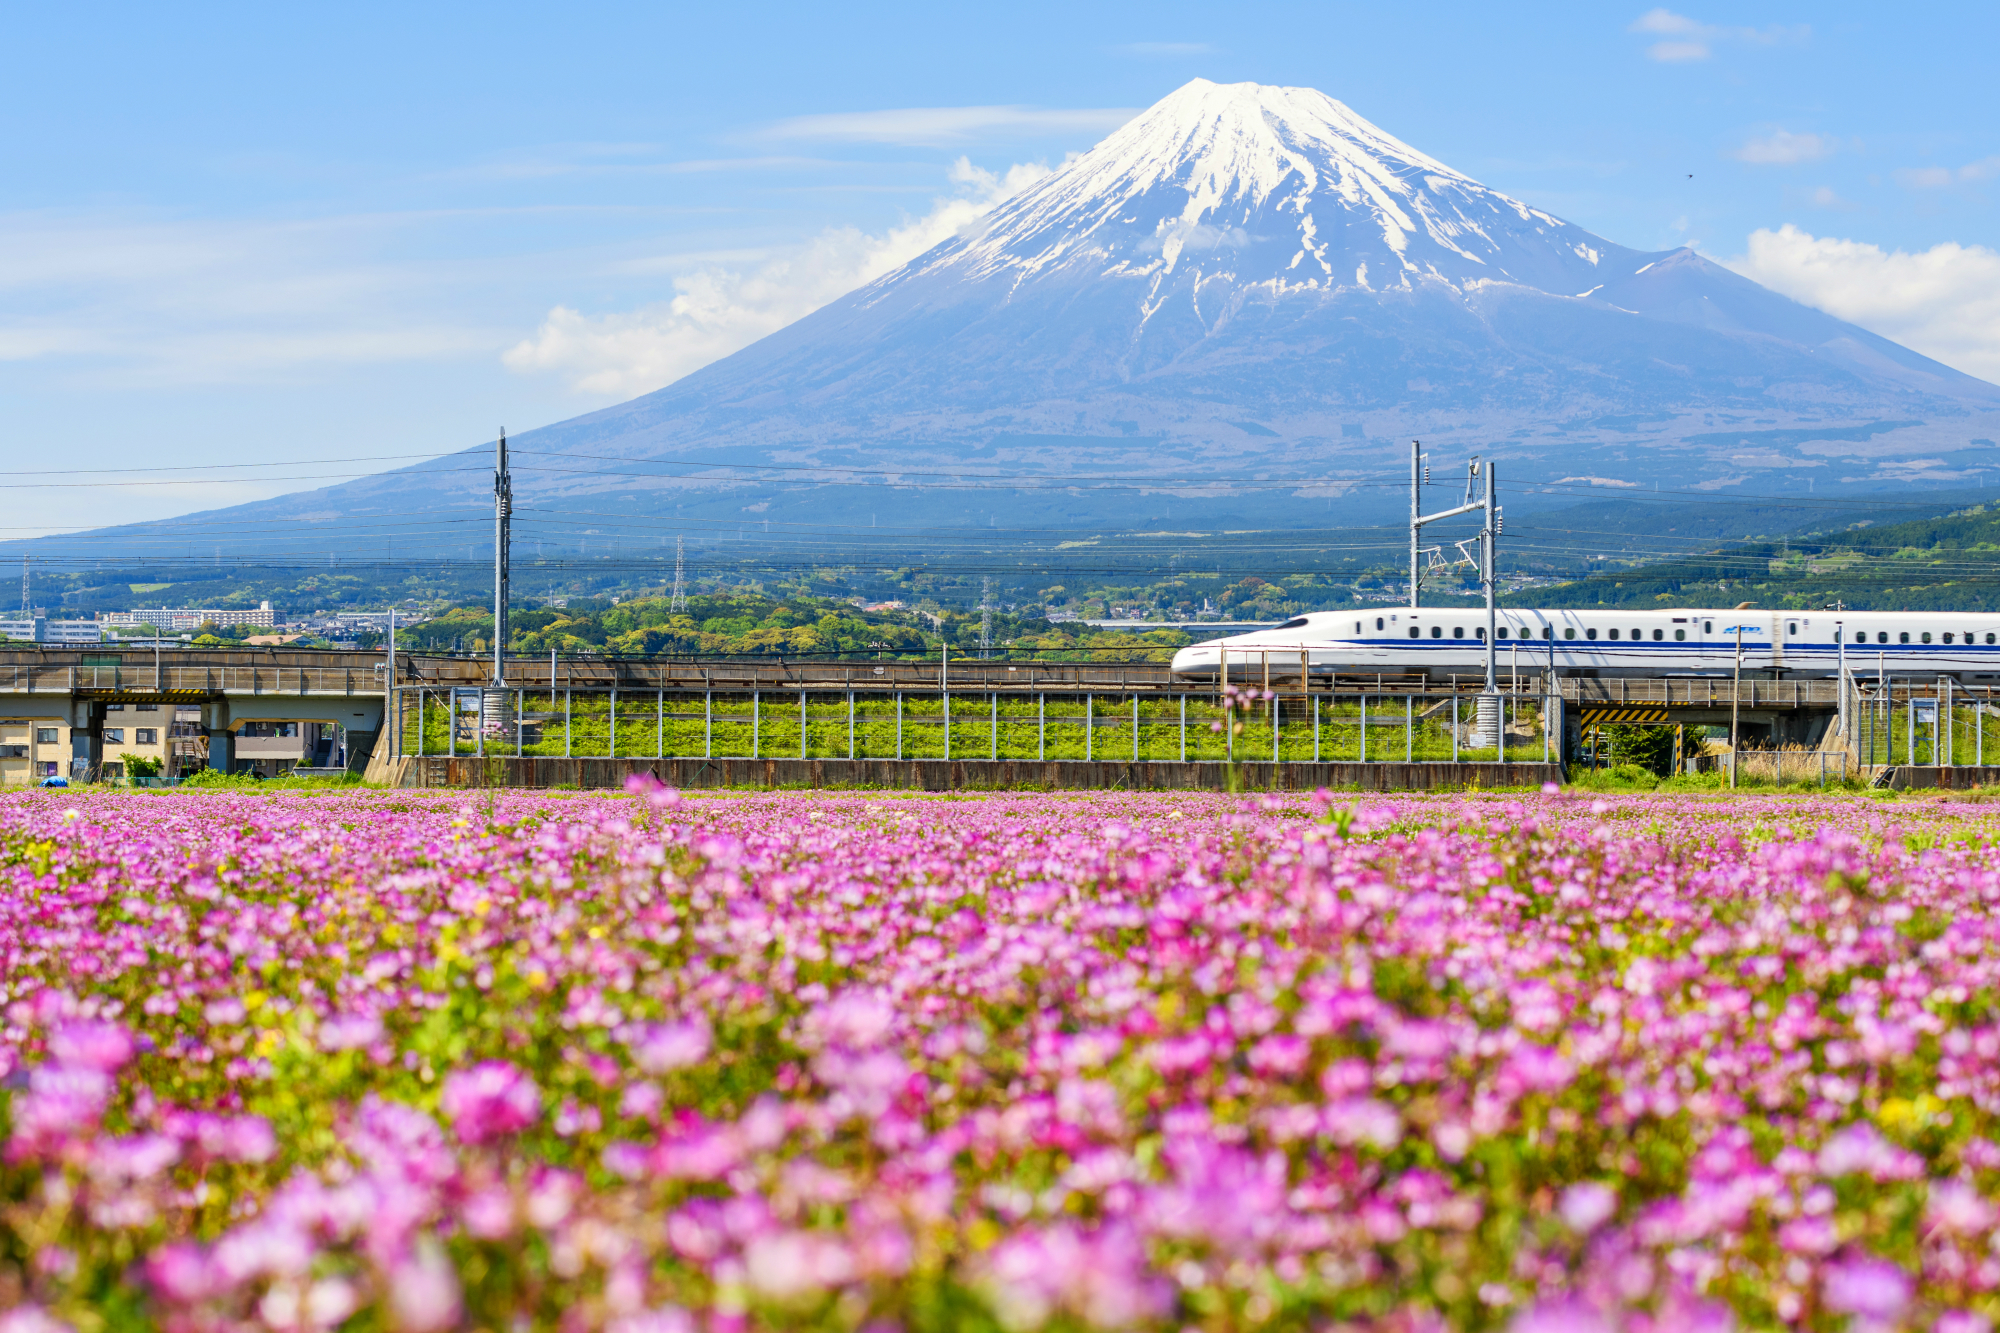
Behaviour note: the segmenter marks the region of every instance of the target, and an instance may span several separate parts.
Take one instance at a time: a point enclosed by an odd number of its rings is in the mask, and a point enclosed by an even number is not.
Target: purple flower
[[[423,1238],[412,1251],[393,1266],[388,1277],[389,1302],[397,1327],[405,1333],[435,1333],[458,1321],[461,1305],[460,1285],[456,1273],[442,1249],[434,1240]]]
[[[1618,1195],[1609,1187],[1599,1182],[1587,1181],[1571,1186],[1563,1192],[1558,1204],[1558,1212],[1570,1229],[1580,1234],[1588,1235],[1617,1213]]]
[[[1822,1276],[1822,1296],[1829,1309],[1874,1320],[1894,1320],[1908,1306],[1913,1285],[1904,1270],[1888,1261],[1862,1256],[1827,1268]]]
[[[711,1030],[705,1015],[698,1014],[677,1023],[640,1025],[627,1040],[635,1063],[643,1072],[656,1075],[698,1064],[708,1056],[712,1042]]]
[[[48,1053],[55,1063],[66,1068],[95,1070],[107,1074],[116,1071],[133,1057],[136,1047],[130,1033],[114,1023],[86,1020],[65,1023],[50,1034],[47,1044]]]
[[[525,1072],[505,1061],[486,1061],[466,1071],[455,1072],[446,1077],[439,1106],[462,1142],[480,1144],[529,1127],[540,1117],[541,1101],[539,1090]]]

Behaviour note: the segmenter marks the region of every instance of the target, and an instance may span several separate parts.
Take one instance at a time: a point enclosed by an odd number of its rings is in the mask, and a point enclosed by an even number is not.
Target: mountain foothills
[[[990,213],[974,228],[756,344],[642,398],[517,436],[520,504],[559,525],[614,518],[638,532],[811,522],[849,531],[883,525],[1244,527],[1346,521],[1380,510],[1379,482],[1401,475],[1409,437],[1422,438],[1441,464],[1481,451],[1511,480],[1645,486],[1848,494],[1967,480],[2000,462],[2000,389],[1762,288],[1691,251],[1636,252],[1483,185],[1392,136],[1318,90],[1193,81]],[[224,512],[337,530],[364,516],[478,506],[488,492],[478,453]]]

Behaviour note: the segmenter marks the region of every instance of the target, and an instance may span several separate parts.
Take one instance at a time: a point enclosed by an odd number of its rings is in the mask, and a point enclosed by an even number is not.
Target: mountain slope
[[[1366,479],[1397,472],[1405,439],[1421,436],[1441,460],[1483,449],[1513,482],[1585,476],[1620,484],[1851,490],[1975,479],[2000,433],[2000,389],[1764,289],[1690,251],[1637,253],[1485,186],[1416,150],[1316,90],[1194,81],[987,216],[979,226],[768,338],[651,395],[520,436],[523,504],[612,493],[629,512],[717,522],[745,517],[867,524],[887,508],[901,521],[1034,524],[1250,523],[1370,513],[1382,503]],[[360,514],[476,501],[484,485],[476,475],[397,474],[243,509],[258,516]],[[923,489],[919,472],[1032,479],[1036,487]],[[539,462],[552,452],[588,456],[598,476]],[[643,460],[708,462],[705,476],[631,475],[675,471]],[[1298,486],[1243,488],[1244,477],[1300,479]]]

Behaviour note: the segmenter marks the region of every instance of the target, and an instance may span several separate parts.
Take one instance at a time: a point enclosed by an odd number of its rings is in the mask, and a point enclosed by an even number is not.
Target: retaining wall
[[[1227,766],[1219,762],[1101,761],[677,758],[659,759],[426,757],[401,760],[398,786],[438,788],[620,788],[632,774],[651,773],[666,785],[682,788],[878,788],[935,791],[980,790],[1226,790]],[[1531,787],[1562,779],[1561,765],[1537,763],[1250,763],[1236,764],[1237,787],[1245,791],[1308,791],[1321,787],[1385,791]]]

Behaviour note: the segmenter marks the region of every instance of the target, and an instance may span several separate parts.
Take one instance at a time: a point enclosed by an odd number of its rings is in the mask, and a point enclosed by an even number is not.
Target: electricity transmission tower
[[[992,619],[991,578],[983,578],[982,587],[980,646],[982,658],[987,656],[991,646]]]
[[[686,612],[687,608],[687,599],[685,589],[684,548],[684,536],[676,536],[676,556],[674,578],[670,602],[670,614]]]

